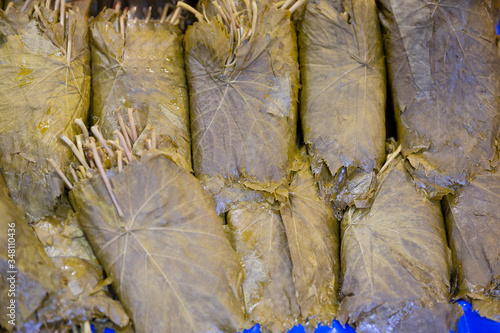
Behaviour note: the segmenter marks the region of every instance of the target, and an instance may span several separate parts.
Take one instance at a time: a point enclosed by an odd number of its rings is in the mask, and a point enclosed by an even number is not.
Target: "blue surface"
[[[497,26],[496,27],[497,35],[500,35],[500,21],[499,21]]]
[[[464,315],[459,319],[457,333],[500,333],[500,323],[481,317],[477,312],[472,310],[471,304],[465,301],[458,301],[458,302],[464,311]],[[331,327],[327,326],[319,325],[315,332],[316,333],[355,333],[354,329],[348,325],[344,328],[342,326],[337,320],[334,320]],[[258,324],[251,328],[252,329],[245,330],[241,333],[260,333],[260,325]],[[289,331],[289,333],[305,333],[303,326],[299,325]],[[114,331],[107,328],[103,333],[114,333]],[[93,333],[95,329],[91,326]]]
[[[472,307],[470,303],[463,301],[458,301],[464,311],[464,315],[459,320],[457,333],[500,333],[500,323],[490,320],[480,316],[477,312],[472,310]]]
[[[315,333],[355,333],[355,330],[347,325],[345,329],[338,321],[334,320],[332,324],[332,327],[320,325],[316,328]],[[298,325],[291,329],[288,333],[305,333],[304,327],[302,325]],[[242,331],[244,333],[260,333],[260,325],[257,324],[250,329]]]

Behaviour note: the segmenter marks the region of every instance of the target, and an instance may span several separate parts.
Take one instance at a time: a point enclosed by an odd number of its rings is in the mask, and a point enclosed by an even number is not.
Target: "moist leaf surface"
[[[29,318],[42,304],[44,299],[50,294],[57,293],[60,287],[58,272],[43,249],[42,244],[37,240],[35,235],[25,220],[22,212],[9,198],[7,186],[0,175],[0,213],[2,217],[1,230],[1,238],[2,248],[0,254],[0,268],[2,272],[2,278],[0,284],[0,290],[3,294],[0,298],[0,306],[5,310],[10,304],[10,298],[8,297],[9,287],[7,278],[10,277],[9,271],[18,271],[15,275],[17,291],[15,316],[17,327],[22,327]],[[11,258],[8,255],[8,235],[11,223],[15,224],[15,233],[14,237],[17,250],[14,259],[14,269],[9,268]],[[0,320],[0,326],[10,332],[15,328],[6,321],[11,320],[6,313]]]
[[[70,151],[59,142],[58,135],[62,134],[72,138],[76,133],[76,126],[72,123],[75,118],[86,118],[89,103],[90,81],[89,54],[87,42],[87,22],[84,16],[76,12],[69,11],[67,15],[67,33],[58,30],[62,25],[49,23],[51,11],[47,10],[38,19],[31,19],[19,9],[13,7],[7,14],[0,12],[0,157],[1,167],[12,197],[29,217],[35,219],[51,214],[58,198],[63,190],[63,184],[55,172],[48,169],[46,159],[51,158],[64,167],[74,160]],[[71,40],[71,58],[69,63],[59,47],[66,47],[66,39]]]
[[[162,23],[158,20],[152,20],[147,23],[142,20],[135,22],[131,19],[127,21],[125,29],[125,38],[122,38],[119,27],[120,14],[111,9],[102,12],[91,21],[90,28],[92,59],[92,67],[93,109],[94,123],[98,123],[106,139],[114,139],[113,131],[119,126],[115,111],[120,106],[135,109],[134,117],[138,133],[142,132],[148,124],[157,131],[157,147],[162,150],[169,150],[178,154],[181,165],[187,170],[191,172],[191,147],[189,129],[188,95],[185,74],[182,42],[183,36],[179,28],[168,23]],[[125,121],[129,122],[127,112],[123,112]]]
[[[281,332],[291,329],[295,324],[295,319],[301,313],[297,302],[292,274],[292,264],[284,225],[278,210],[266,203],[248,202],[230,210],[227,215],[227,221],[233,245],[238,254],[242,258],[246,271],[246,276],[243,286],[246,310],[249,315],[249,319],[261,325],[272,332]]]

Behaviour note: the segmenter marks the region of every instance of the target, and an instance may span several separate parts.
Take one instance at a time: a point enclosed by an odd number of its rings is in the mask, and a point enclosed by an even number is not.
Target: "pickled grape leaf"
[[[77,11],[68,11],[66,17],[66,32],[62,31],[62,25],[54,19],[52,11],[43,7],[31,17],[14,7],[7,12],[0,12],[0,167],[14,200],[30,218],[35,219],[51,214],[58,198],[63,191],[63,184],[55,172],[48,170],[46,158],[53,158],[59,165],[66,166],[74,160],[70,151],[59,143],[58,135],[63,134],[72,138],[76,133],[76,126],[71,123],[76,118],[86,118],[89,104],[90,81],[89,54],[87,42],[87,19]],[[67,50],[67,40],[71,41],[69,50]]]
[[[0,319],[0,326],[10,332],[15,328],[7,320],[15,319],[16,327],[22,327],[32,314],[40,307],[47,296],[58,292],[60,287],[60,279],[54,266],[44,251],[42,246],[24,218],[22,212],[9,198],[7,186],[0,175],[0,213],[2,217],[2,223],[0,223],[1,238],[0,267],[3,276],[0,282],[0,289],[2,296],[0,300],[0,306],[7,311]],[[14,318],[8,317],[11,297],[7,297],[10,287],[8,279],[11,275],[10,271],[18,271],[14,274],[16,281],[16,301]],[[15,255],[10,259],[8,251],[8,244],[13,244],[8,239],[12,233],[9,229],[15,229],[13,237],[16,250]],[[15,228],[9,226],[15,223]],[[9,259],[15,261],[9,263]],[[9,268],[10,263],[14,266]]]
[[[357,332],[446,332],[450,329],[454,329],[461,314],[459,304],[449,304],[451,264],[450,250],[447,245],[445,228],[439,202],[427,199],[424,193],[417,191],[409,173],[405,169],[403,159],[397,157],[382,174],[371,208],[358,210],[350,208],[344,216],[341,226],[342,241],[341,245],[342,285],[341,292],[344,296],[340,304],[339,313],[339,322],[344,323],[356,324]]]
[[[123,212],[123,218],[119,217],[101,176],[97,176],[77,182],[69,197],[79,213],[79,221],[105,270],[113,279],[113,285],[122,303],[131,317],[136,332],[235,332],[242,327],[245,315],[240,300],[243,275],[240,263],[221,225],[212,201],[194,177],[156,150],[142,155],[141,161],[134,160],[118,174],[112,170],[108,171],[114,194]]]
[[[185,46],[187,74],[190,94],[193,161],[195,174],[213,195],[219,193],[225,188],[240,184],[248,188],[273,192],[278,186],[286,183],[290,166],[291,156],[295,151],[297,116],[296,103],[299,83],[298,79],[297,48],[294,28],[288,11],[276,9],[274,5],[261,0],[256,18],[256,26],[251,28],[252,35],[242,41],[234,51],[233,65],[228,67],[225,60],[232,53],[226,27],[215,18],[197,23],[187,29]],[[227,210],[221,198],[217,203],[220,212]]]
[[[46,254],[41,243],[36,237],[34,232],[26,221],[21,210],[9,198],[6,184],[0,175],[0,213],[3,217],[0,227],[1,235],[1,243],[6,245],[0,251],[0,268],[2,272],[2,278],[0,282],[0,290],[4,296],[0,297],[0,304],[5,310],[10,304],[10,299],[15,299],[15,327],[17,331],[30,332],[38,332],[43,323],[48,328],[68,329],[75,325],[94,318],[103,318],[108,317],[117,324],[123,326],[127,324],[128,318],[120,304],[108,296],[106,291],[95,287],[100,282],[91,278],[92,272],[87,268],[70,272],[75,266],[75,261],[71,263],[67,261],[56,266]],[[5,315],[0,320],[0,327],[10,332],[15,328],[7,321],[13,319]],[[8,292],[11,287],[6,278],[15,276],[15,298],[8,297]],[[14,256],[9,255],[7,243],[14,244],[7,241],[10,233],[14,241],[16,251]],[[77,294],[73,294],[75,280],[83,289]],[[87,271],[87,277],[78,276]],[[58,268],[64,266],[64,271]],[[14,224],[14,229],[9,225]],[[56,261],[65,259],[55,259]]]
[[[169,23],[151,19],[147,24],[144,20],[126,20],[123,39],[120,28],[120,18],[122,14],[110,9],[103,11],[91,21],[90,29],[92,60],[92,84],[93,92],[92,107],[94,122],[99,124],[106,139],[114,139],[113,131],[119,126],[115,111],[120,106],[134,109],[134,117],[139,134],[148,124],[156,130],[158,149],[178,154],[180,163],[186,170],[191,171],[191,147],[189,131],[189,117],[187,85],[185,76],[182,40],[183,36],[179,28]],[[125,121],[129,124],[128,113],[124,112]]]
[[[310,163],[303,163],[302,168],[293,176],[289,189],[289,201],[280,211],[286,231],[293,267],[293,274],[297,297],[303,319],[308,320],[311,327],[316,327],[318,323],[329,325],[335,317],[338,305],[337,298],[340,262],[339,251],[339,227],[331,208],[319,195],[319,190],[310,169]]]
[[[357,200],[364,200],[368,198],[374,185],[374,172],[378,170],[385,158],[385,105],[386,95],[385,62],[375,0],[346,1],[334,0],[313,0],[308,3],[303,20],[299,27],[299,37],[302,84],[300,111],[305,142],[313,159],[313,171],[321,189],[321,194],[334,202],[335,208],[340,211]]]
[[[485,173],[477,176],[465,187],[457,191],[455,195],[449,195],[444,202],[450,245],[452,252],[455,273],[457,278],[451,280],[456,281],[456,298],[465,298],[472,302],[474,309],[478,310],[481,315],[500,322],[500,248],[499,244],[500,234],[500,170],[493,173]]]
[[[116,325],[123,327],[129,323],[129,319],[122,306],[108,291],[103,270],[82,230],[78,225],[76,214],[69,204],[65,195],[62,202],[58,206],[53,216],[44,217],[33,224],[33,228],[45,251],[67,284],[69,290],[78,300],[76,310],[84,309],[90,314],[88,318],[108,318]]]
[[[387,60],[399,137],[402,141],[404,154],[410,162],[412,175],[419,185],[429,196],[439,198],[465,184],[469,178],[485,170],[493,170],[498,163],[498,150],[500,118],[500,60],[495,47],[494,12],[498,10],[498,1],[475,0],[430,2],[422,0],[401,1],[389,0],[379,0],[381,9],[380,18],[386,37]]]
[[[291,329],[295,324],[295,319],[301,313],[297,302],[292,274],[292,264],[284,225],[278,210],[266,202],[249,202],[233,208],[227,213],[228,228],[231,235],[233,246],[244,262],[246,277],[243,286],[246,310],[249,315],[249,319],[259,324],[272,332],[282,332]]]

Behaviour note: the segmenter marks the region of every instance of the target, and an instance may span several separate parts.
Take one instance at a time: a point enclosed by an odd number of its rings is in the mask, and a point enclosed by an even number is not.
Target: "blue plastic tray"
[[[460,319],[458,325],[457,333],[500,333],[500,323],[481,317],[478,313],[472,310],[472,306],[467,302],[463,301],[458,301],[464,311],[464,315]],[[346,324],[346,329],[336,320],[334,320],[331,327],[319,325],[319,326],[315,331],[315,333],[355,333],[354,329]],[[258,324],[248,330],[243,331],[243,333],[260,333],[260,327]],[[290,333],[305,333],[304,329],[300,324],[288,332]],[[114,333],[114,330],[106,329],[103,333]],[[94,329],[92,325],[92,333]]]

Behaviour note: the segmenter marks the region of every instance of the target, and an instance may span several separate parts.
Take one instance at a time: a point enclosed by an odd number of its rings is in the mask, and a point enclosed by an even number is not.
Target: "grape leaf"
[[[457,275],[456,282],[457,282],[455,298],[466,298],[472,301],[474,308],[479,310],[480,314],[495,320],[500,321],[500,273],[500,249],[498,240],[500,239],[500,211],[499,207],[500,197],[500,173],[497,169],[496,173],[487,173],[476,176],[469,184],[452,195],[447,196],[444,204],[451,248],[453,257],[454,269]]]
[[[42,246],[25,220],[22,212],[12,201],[9,197],[6,184],[0,175],[0,212],[2,219],[0,226],[2,247],[0,251],[0,267],[2,274],[0,285],[0,290],[2,294],[0,298],[0,306],[6,311],[0,320],[0,326],[10,332],[15,328],[8,323],[9,320],[14,319],[17,326],[22,327],[32,314],[40,307],[47,296],[59,292],[60,282],[56,269],[44,251]],[[9,283],[10,271],[18,271],[14,275],[16,280],[15,301],[14,318],[8,317],[11,297],[8,297],[10,287]],[[15,245],[16,252],[12,258],[9,257],[8,244]],[[13,241],[8,241],[10,229],[14,229]],[[12,223],[15,227],[11,228]]]
[[[370,209],[356,210],[352,208],[345,214],[341,226],[341,256],[342,286],[341,291],[344,296],[340,304],[339,313],[339,322],[344,323],[356,324],[358,332],[448,332],[448,329],[455,329],[461,311],[458,305],[449,303],[451,264],[450,250],[447,245],[446,234],[439,202],[431,201],[422,193],[417,191],[409,174],[405,169],[403,159],[397,158],[382,175]]]
[[[339,232],[338,223],[334,216],[331,208],[325,201],[320,198],[318,188],[310,169],[310,163],[304,163],[299,171],[293,176],[289,189],[289,201],[280,211],[288,240],[293,267],[293,274],[297,297],[303,319],[308,320],[311,327],[316,327],[318,323],[329,325],[335,317],[338,305],[337,298],[340,262],[339,251]]]
[[[498,1],[472,0],[459,1],[445,0],[434,2],[419,0],[404,1],[380,0],[381,6],[380,18],[386,35],[386,51],[399,137],[402,141],[404,155],[410,160],[412,176],[429,196],[439,198],[465,184],[469,178],[485,170],[493,170],[498,163],[498,147],[500,119],[500,59],[496,53],[493,13],[499,5]]]
[[[135,109],[134,118],[138,132],[142,132],[148,124],[156,129],[157,147],[161,150],[171,150],[179,155],[181,164],[186,170],[191,171],[191,147],[189,129],[188,95],[184,67],[182,40],[183,36],[179,28],[168,23],[162,23],[158,20],[141,21],[128,20],[125,27],[124,39],[122,38],[119,26],[120,13],[116,13],[112,8],[100,13],[90,24],[90,35],[92,59],[92,84],[93,92],[92,107],[94,123],[98,123],[106,139],[114,139],[113,131],[119,126],[115,111],[120,105]],[[123,112],[124,120],[129,122],[127,112]]]
[[[53,158],[57,164],[65,167],[75,160],[69,150],[59,143],[58,134],[74,137],[77,127],[71,123],[76,118],[86,118],[89,104],[90,84],[90,56],[87,43],[87,22],[85,17],[77,12],[69,11],[67,15],[67,39],[71,40],[71,59],[68,65],[67,56],[62,53],[60,47],[67,44],[59,40],[57,28],[62,25],[46,23],[47,17],[29,18],[27,14],[14,7],[8,13],[0,12],[0,165],[11,195],[16,202],[30,218],[35,219],[51,214],[57,201],[63,190],[63,183],[55,172],[48,169],[46,158]]]
[[[264,2],[259,5],[256,27],[252,31],[252,36],[242,41],[240,46],[236,49],[234,67],[226,67],[224,61],[230,51],[227,33],[224,26],[215,19],[205,22],[198,22],[188,28],[186,35],[186,64],[190,95],[193,163],[195,174],[214,195],[226,186],[230,187],[237,184],[272,192],[280,185],[286,183],[290,166],[290,157],[295,151],[297,116],[296,104],[298,89],[298,77],[297,48],[294,28],[288,11],[280,10]]]
[[[195,178],[158,152],[151,152],[143,155],[140,162],[134,160],[119,174],[110,173],[114,193],[125,217],[120,218],[100,176],[79,182],[70,193],[72,201],[79,214],[79,221],[105,270],[113,279],[113,285],[122,303],[132,319],[136,332],[234,332],[242,327],[244,316],[243,306],[240,301],[243,273],[238,259],[221,225],[212,201]]]
[[[3,246],[0,250],[0,268],[2,273],[0,283],[0,291],[3,295],[0,299],[0,306],[6,310],[5,315],[0,318],[0,330],[27,332],[38,332],[43,324],[48,330],[65,329],[70,329],[76,324],[80,324],[93,318],[102,318],[107,316],[119,325],[127,325],[128,318],[120,304],[111,298],[102,290],[93,290],[97,283],[86,278],[70,273],[70,280],[66,280],[67,275],[57,267],[53,263],[44,250],[43,246],[25,219],[22,212],[9,197],[6,184],[0,175],[0,213],[2,217],[0,241]],[[71,291],[68,283],[71,279],[86,282],[91,289],[84,290],[76,297]],[[9,317],[10,308],[10,299],[15,300],[14,316]],[[78,273],[91,276],[93,272],[81,268]],[[14,245],[15,253],[9,252],[12,247],[7,245]],[[66,265],[66,269],[76,267],[73,265]],[[11,280],[16,285],[13,289],[10,284]],[[15,327],[9,323],[14,318]],[[14,276],[14,280],[8,279]]]
[[[313,0],[308,3],[303,21],[300,26],[299,38],[302,85],[300,111],[305,142],[313,158],[313,171],[319,182],[322,195],[333,201],[337,209],[341,210],[359,200],[369,197],[373,184],[374,171],[378,170],[385,158],[385,106],[386,94],[385,65],[375,0],[359,1],[335,1]],[[351,190],[345,182],[356,184]],[[367,181],[359,181],[363,176]]]
[[[250,201],[232,208],[227,214],[227,221],[233,245],[245,264],[246,276],[243,286],[246,310],[250,319],[266,328],[272,332],[282,332],[291,329],[295,324],[295,319],[301,314],[297,302],[292,274],[292,264],[284,225],[278,210],[265,202],[260,203]]]

